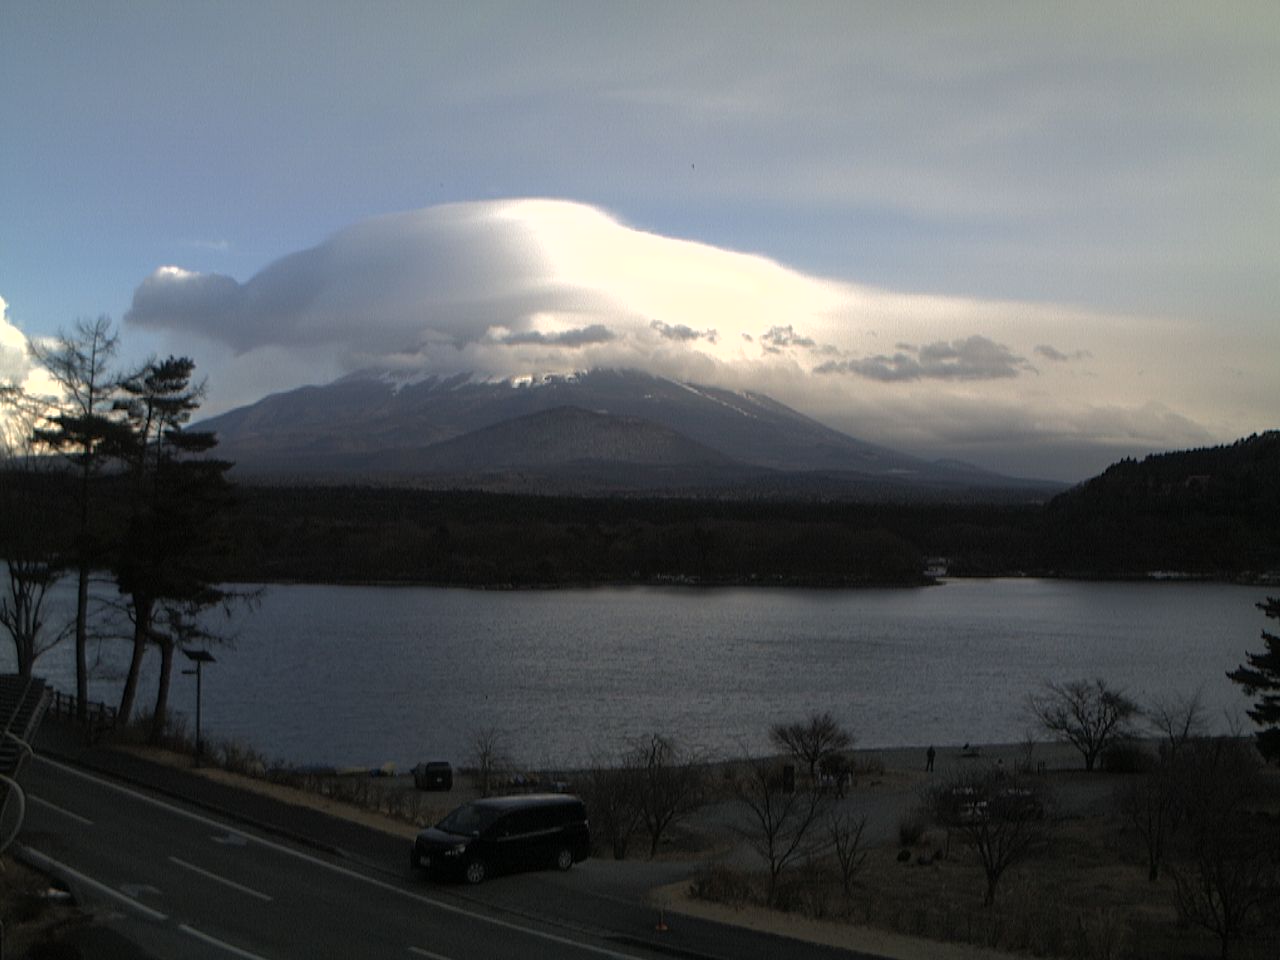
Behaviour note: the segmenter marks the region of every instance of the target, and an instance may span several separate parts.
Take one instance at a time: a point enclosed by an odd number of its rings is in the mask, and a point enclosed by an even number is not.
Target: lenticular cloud
[[[136,289],[126,323],[172,334],[187,348],[193,334],[224,346],[239,357],[228,377],[245,403],[267,392],[321,379],[298,380],[302,368],[334,374],[372,368],[411,377],[465,373],[486,378],[524,377],[606,367],[638,369],[661,376],[765,393],[867,439],[961,452],[975,443],[1008,444],[1043,435],[1115,444],[1114,431],[1099,431],[1099,416],[1110,423],[1174,395],[1187,378],[1148,354],[1141,379],[1133,375],[1130,359],[1159,338],[1150,324],[1053,306],[900,293],[807,275],[771,259],[639,230],[592,206],[561,200],[524,199],[454,204],[377,217],[355,224],[312,247],[280,258],[246,281],[169,266],[159,268]],[[1205,431],[1185,420],[1180,435],[1202,438]]]
[[[172,265],[158,269],[137,288],[126,321],[137,326],[197,333],[245,353],[264,347],[331,348],[347,366],[417,364],[426,372],[469,371],[507,375],[608,363],[682,374],[691,363],[705,370],[723,364],[777,363],[781,353],[811,369],[803,356],[823,345],[827,355],[865,334],[853,320],[858,311],[870,322],[885,316],[885,305],[862,311],[875,296],[852,286],[806,276],[767,259],[632,229],[596,208],[564,201],[518,200],[450,205],[374,218],[345,229],[317,246],[281,258],[243,284],[228,276],[194,273]],[[782,318],[795,335],[781,344],[773,334]]]
[[[538,289],[541,268],[532,238],[507,228],[500,208],[493,205],[455,205],[381,217],[352,226],[317,246],[280,258],[242,285],[226,276],[197,274],[166,266],[154,272],[137,290],[125,321],[149,327],[185,328],[228,344],[241,353],[263,346],[314,347],[328,343],[338,351],[403,351],[439,341],[457,346],[481,340],[495,323],[516,324],[539,309],[564,308],[562,291]]]

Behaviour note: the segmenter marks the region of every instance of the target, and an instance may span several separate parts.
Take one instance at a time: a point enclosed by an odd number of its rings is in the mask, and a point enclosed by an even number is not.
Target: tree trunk
[[[76,547],[78,566],[77,599],[75,634],[75,656],[77,711],[77,723],[88,737],[88,688],[87,633],[88,590],[91,570],[89,524],[90,512],[90,484],[93,466],[92,459],[92,443],[85,442],[80,478],[79,517],[78,539]],[[94,385],[90,384],[90,400],[88,413],[92,416]]]
[[[77,710],[77,723],[83,729],[87,727],[88,721],[87,616],[88,601],[89,565],[87,558],[82,557],[78,568],[77,604],[75,634],[75,659]]]
[[[30,606],[30,593],[20,560],[9,560],[6,564],[9,583],[8,595],[0,603],[0,621],[12,638],[17,672],[22,678],[30,678],[33,669],[34,655],[34,639]]]
[[[152,600],[134,595],[133,599],[135,620],[132,657],[122,693],[119,709],[119,722],[124,725],[128,724],[131,718],[136,698],[140,672],[147,643],[150,637],[150,629],[153,604]]]
[[[175,644],[170,638],[158,642],[161,653],[160,669],[157,693],[149,737],[149,742],[153,745],[159,745],[165,731],[167,712],[167,703],[175,648]]]
[[[18,675],[24,679],[31,679],[34,667],[34,639],[30,630],[29,623],[21,622],[26,619],[25,612],[17,609],[14,614],[15,618],[14,630],[15,652]]]
[[[19,676],[24,679],[30,679],[33,673],[35,658],[35,638],[30,622],[29,611],[15,611],[15,616],[27,621],[18,627],[20,634],[16,639],[16,657]]]

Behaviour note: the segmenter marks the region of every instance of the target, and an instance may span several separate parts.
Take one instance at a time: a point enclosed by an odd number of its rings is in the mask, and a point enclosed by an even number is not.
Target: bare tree
[[[1169,842],[1176,830],[1180,819],[1180,809],[1176,760],[1165,756],[1149,771],[1138,778],[1127,781],[1116,793],[1116,803],[1121,813],[1132,825],[1145,846],[1148,866],[1148,880],[1154,882],[1158,880]]]
[[[1179,750],[1191,741],[1205,736],[1209,730],[1203,702],[1203,687],[1190,694],[1180,694],[1170,697],[1156,697],[1147,704],[1143,712],[1148,723],[1161,740],[1161,752],[1170,760],[1176,760]]]
[[[1207,723],[1204,715],[1202,689],[1193,693],[1153,699],[1144,710],[1148,724],[1161,739],[1158,757],[1153,767],[1140,777],[1126,782],[1116,793],[1117,807],[1141,838],[1146,851],[1149,882],[1157,881],[1170,844],[1181,820],[1184,807],[1182,782],[1186,775],[1186,754],[1205,734]]]
[[[96,321],[78,321],[74,333],[60,332],[51,346],[30,343],[31,354],[61,388],[62,396],[53,400],[59,409],[36,434],[40,442],[65,454],[77,469],[79,482],[77,502],[78,535],[76,548],[77,598],[75,626],[75,659],[78,720],[82,725],[87,722],[88,676],[87,653],[89,581],[94,564],[100,560],[98,539],[94,530],[93,478],[115,451],[122,429],[112,410],[120,379],[109,370],[119,343],[109,318],[101,315]]]
[[[1168,869],[1175,882],[1175,899],[1181,918],[1218,936],[1222,958],[1229,958],[1233,944],[1247,935],[1255,924],[1275,915],[1275,908],[1280,905],[1280,830],[1270,817],[1252,812],[1261,786],[1257,759],[1247,741],[1237,737],[1192,740],[1178,769],[1179,798],[1185,812],[1185,825]]]
[[[797,761],[806,764],[811,782],[815,777],[815,771],[822,761],[850,748],[854,742],[854,737],[840,726],[829,712],[814,712],[804,721],[774,725],[770,731],[770,739],[778,748],[791,754]]]
[[[596,761],[586,774],[581,791],[589,812],[593,836],[609,847],[615,860],[626,859],[631,840],[639,828],[642,816],[638,770],[628,765],[617,766],[610,763]]]
[[[47,458],[39,457],[35,439],[35,425],[43,419],[47,406],[38,398],[29,396],[17,386],[0,384],[0,502],[0,552],[4,557],[7,587],[0,597],[0,624],[13,643],[17,673],[29,677],[38,658],[68,635],[68,629],[48,629],[44,603],[49,590],[64,573],[62,550],[65,538],[57,528],[59,516],[45,508],[43,492],[56,477],[48,475]]]
[[[1260,849],[1252,836],[1224,836],[1199,849],[1191,862],[1181,862],[1170,871],[1175,881],[1175,898],[1180,917],[1214,934],[1218,938],[1222,960],[1229,960],[1235,942],[1248,936],[1254,924],[1273,912],[1277,904],[1275,850]]]
[[[986,881],[984,905],[993,906],[1000,879],[1009,868],[1025,859],[1047,842],[1049,830],[1043,798],[1034,784],[1009,777],[999,770],[964,772],[930,792],[931,807],[937,820],[972,846],[982,866]]]
[[[1029,696],[1029,707],[1036,720],[1052,735],[1075,746],[1084,759],[1086,770],[1093,771],[1097,760],[1107,746],[1130,735],[1132,721],[1140,712],[1138,705],[1121,692],[1110,688],[1101,678],[1091,682],[1082,680],[1059,684],[1046,681],[1042,693]]]
[[[863,843],[863,836],[867,821],[866,815],[855,817],[847,811],[831,813],[827,823],[828,842],[835,857],[839,871],[844,895],[847,899],[852,896],[853,884],[857,874],[865,862],[868,852]]]
[[[654,733],[633,742],[625,765],[634,770],[642,822],[650,840],[649,857],[656,856],[663,836],[673,825],[689,816],[705,803],[705,773],[697,758],[665,736]]]
[[[472,736],[472,758],[476,768],[482,798],[490,796],[495,777],[508,767],[510,763],[506,755],[504,736],[496,727],[484,727],[475,731]]]
[[[770,906],[774,905],[780,877],[786,869],[798,860],[809,859],[824,849],[827,839],[818,827],[830,805],[829,796],[811,783],[802,788],[788,791],[784,787],[782,770],[776,762],[762,759],[742,761],[733,783],[733,796],[745,815],[742,821],[734,826],[734,831],[766,862],[768,873],[767,901]]]

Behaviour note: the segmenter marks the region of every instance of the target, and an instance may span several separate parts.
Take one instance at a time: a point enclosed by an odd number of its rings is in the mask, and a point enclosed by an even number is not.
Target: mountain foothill
[[[373,371],[276,395],[198,424],[219,436],[218,455],[233,461],[240,491],[237,549],[226,574],[249,579],[373,580],[520,586],[612,582],[770,583],[835,585],[924,582],[924,569],[940,560],[951,574],[1110,577],[1180,576],[1263,580],[1280,570],[1280,433],[1272,431],[1227,446],[1123,461],[1077,487],[1005,476],[954,461],[928,461],[842,434],[762,394],[678,382],[627,369],[599,371],[496,383],[465,375],[405,380]]]

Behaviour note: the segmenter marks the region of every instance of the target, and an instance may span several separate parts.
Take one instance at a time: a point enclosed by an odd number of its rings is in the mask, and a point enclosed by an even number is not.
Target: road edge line
[[[157,922],[163,923],[169,919],[167,915],[147,906],[139,901],[28,846],[22,845],[16,849],[20,857],[31,866],[67,882],[67,877],[71,878],[77,883],[87,887]]]

